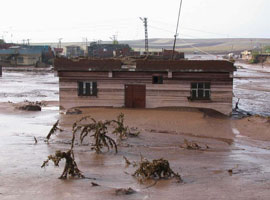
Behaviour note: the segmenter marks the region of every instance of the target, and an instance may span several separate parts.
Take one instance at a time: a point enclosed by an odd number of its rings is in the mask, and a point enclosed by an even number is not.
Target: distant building
[[[167,60],[172,59],[172,57],[173,53],[173,50],[169,50],[163,49],[162,55],[163,59]],[[173,57],[175,57],[173,59],[176,60],[184,59],[185,57],[184,52],[174,51],[174,55]]]
[[[241,56],[242,60],[248,61],[252,60],[252,52],[247,50],[243,52],[241,52]]]
[[[0,45],[0,49],[7,49],[15,45],[11,43],[1,43]]]
[[[130,56],[133,54],[130,52],[133,52],[131,48],[128,44],[101,44],[94,42],[92,42],[88,48],[88,57],[97,58],[104,58],[121,57]]]
[[[258,53],[260,54],[256,54],[253,58],[253,59],[255,62],[256,63],[270,63],[270,53]]]
[[[54,48],[54,50],[55,56],[59,56],[63,55],[64,49],[62,48]]]
[[[71,58],[81,57],[84,56],[84,51],[80,46],[74,45],[69,45],[71,46],[66,46],[66,57]]]
[[[4,66],[39,66],[43,64],[50,64],[50,62],[54,57],[54,55],[49,46],[32,46],[24,45],[22,46],[12,46],[8,48],[4,49],[0,49],[0,63]]]
[[[42,53],[43,52],[31,49],[11,48],[13,49],[1,49],[0,52],[0,61],[3,65],[10,66],[36,66],[42,59]]]

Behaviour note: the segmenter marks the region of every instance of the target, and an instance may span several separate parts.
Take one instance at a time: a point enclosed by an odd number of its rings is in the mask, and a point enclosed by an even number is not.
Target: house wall
[[[61,109],[68,109],[74,107],[92,106],[97,107],[102,106],[107,107],[124,107],[125,103],[125,84],[142,84],[146,85],[146,108],[171,107],[188,107],[211,108],[228,115],[232,112],[232,99],[233,95],[232,91],[233,87],[233,79],[231,78],[229,73],[188,73],[172,72],[172,78],[168,78],[168,73],[166,72],[159,73],[145,72],[113,72],[113,78],[109,78],[109,72],[58,72],[60,83],[60,103]],[[211,101],[189,101],[190,94],[191,82],[211,82]],[[80,81],[97,81],[98,93],[97,97],[89,96],[91,97],[79,96],[77,94],[77,81]],[[152,84],[152,75],[163,75],[163,84]]]
[[[33,65],[33,66],[36,65],[37,62],[41,61],[41,56],[27,55],[22,55],[18,57],[17,58],[17,64],[20,65],[28,66]]]

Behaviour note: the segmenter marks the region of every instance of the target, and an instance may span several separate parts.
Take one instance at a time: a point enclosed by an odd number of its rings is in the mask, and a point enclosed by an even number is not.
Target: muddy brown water
[[[68,116],[60,113],[54,102],[58,100],[58,78],[51,74],[22,73],[4,72],[0,80],[1,84],[0,93],[0,128],[1,132],[0,149],[0,199],[138,199],[270,199],[270,156],[269,152],[270,142],[256,140],[244,136],[238,129],[233,120],[226,118],[205,117],[200,111],[173,110],[144,110],[95,108],[91,109],[83,109],[83,115]],[[76,145],[75,154],[78,165],[88,179],[69,179],[64,181],[57,179],[63,170],[63,162],[58,169],[51,164],[45,169],[39,168],[49,154],[53,154],[57,150],[68,150],[71,136],[70,131],[72,122],[84,115],[90,115],[98,119],[111,119],[116,117],[122,111],[126,116],[126,123],[130,126],[137,126],[141,131],[139,138],[130,138],[119,145],[119,153],[109,152],[97,155],[87,146]],[[127,167],[123,158],[124,155],[131,161],[140,161],[140,154],[150,160],[163,157],[169,161],[173,170],[181,175],[185,182],[179,183],[175,180],[162,180],[153,185],[154,181],[148,181],[141,185],[131,174],[137,169],[131,166]],[[236,96],[241,97],[240,106],[245,109],[244,101],[253,103],[246,108],[250,111],[269,114],[268,106],[261,108],[269,94],[258,90],[255,95],[247,95],[255,90],[246,89],[246,79],[235,79],[235,90]],[[26,99],[32,101],[43,100],[49,102],[40,112],[29,112],[14,110],[12,104],[4,103],[8,101],[20,102]],[[49,144],[45,143],[44,140],[52,125],[59,118],[61,126],[65,131],[53,136]],[[208,145],[210,150],[187,150],[179,147],[183,144],[184,139],[197,142],[201,146]],[[132,187],[137,193],[127,196],[115,195],[115,189]],[[258,80],[256,87],[262,86],[264,91],[268,89],[264,85],[266,80]],[[99,183],[100,187],[92,187],[91,182]],[[37,137],[38,143],[34,142],[33,136]],[[37,83],[40,87],[37,93],[36,87]],[[229,169],[233,170],[232,174],[227,173]],[[225,140],[234,141],[230,144]]]

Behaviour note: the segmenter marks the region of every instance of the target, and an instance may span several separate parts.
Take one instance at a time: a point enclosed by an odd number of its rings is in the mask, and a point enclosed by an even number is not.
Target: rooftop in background
[[[29,48],[31,49],[25,48],[27,49],[23,48],[11,48],[7,49],[0,49],[0,55],[12,55],[16,54],[25,55],[41,55],[42,53],[42,51],[38,49],[33,49]]]
[[[160,71],[183,72],[232,72],[236,70],[236,69],[233,63],[228,61],[222,60],[161,60],[136,60],[133,66],[126,67],[125,63],[119,59],[90,59],[86,58],[73,60],[64,58],[56,58],[54,64],[56,71]]]

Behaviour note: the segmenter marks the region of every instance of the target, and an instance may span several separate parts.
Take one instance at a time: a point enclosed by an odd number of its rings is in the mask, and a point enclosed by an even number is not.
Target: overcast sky
[[[8,42],[22,42],[23,39],[30,39],[30,42],[57,42],[59,38],[63,38],[62,42],[81,41],[86,37],[88,41],[97,40],[110,40],[111,35],[117,35],[119,40],[131,40],[144,38],[144,29],[143,24],[138,17],[147,17],[149,25],[149,38],[172,38],[175,33],[178,11],[180,0],[107,0],[10,0],[1,0],[0,25],[0,37],[2,37]],[[247,38],[270,38],[270,0],[183,0],[182,10],[179,30],[181,38],[226,38],[230,37]]]

